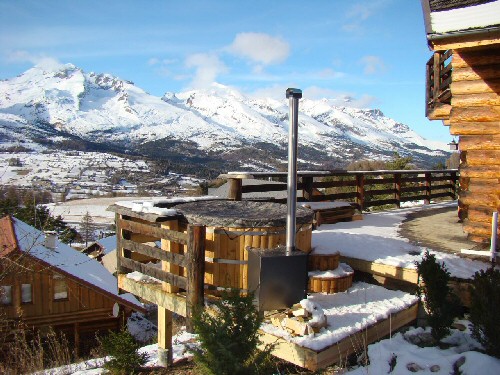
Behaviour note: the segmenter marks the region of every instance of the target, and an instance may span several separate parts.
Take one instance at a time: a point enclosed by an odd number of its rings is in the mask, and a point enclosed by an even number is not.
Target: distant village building
[[[426,116],[432,120],[442,120],[445,126],[449,126],[451,135],[457,136],[461,159],[460,169],[459,213],[464,223],[464,230],[470,239],[479,242],[488,243],[491,235],[491,227],[492,213],[500,210],[500,0],[421,0],[423,8],[428,45],[434,54],[427,64]]]
[[[144,311],[143,307],[133,295],[129,294],[118,295],[117,279],[96,261],[60,242],[51,234],[45,234],[13,217],[7,216],[0,220],[0,285],[1,293],[0,308],[4,313],[6,318],[13,321],[20,320],[29,327],[43,331],[51,325],[55,330],[65,333],[70,342],[74,342],[76,351],[86,352],[90,349],[88,345],[94,342],[96,332],[120,329],[132,311]],[[5,326],[0,328],[0,336],[6,337]]]

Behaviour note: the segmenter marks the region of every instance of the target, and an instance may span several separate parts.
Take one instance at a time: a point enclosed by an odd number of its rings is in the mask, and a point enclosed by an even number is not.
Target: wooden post
[[[241,201],[242,199],[242,179],[238,178],[229,178],[229,186],[228,199],[237,201]]]
[[[426,198],[424,200],[424,204],[430,204],[431,196],[431,187],[432,175],[429,173],[425,173],[425,194]]]
[[[159,365],[167,367],[173,363],[172,336],[172,312],[165,308],[158,305],[158,353]]]
[[[205,249],[206,227],[201,225],[188,225],[188,250],[187,254],[188,262],[187,272],[186,311],[186,327],[188,332],[193,333],[194,329],[192,322],[192,318],[195,308],[203,306],[204,296],[204,284],[205,262]]]
[[[121,215],[117,213],[116,212],[115,216],[116,234],[117,240],[116,255],[117,259],[116,268],[117,274],[121,274],[125,273],[123,268],[121,266],[121,260],[123,249],[121,243],[122,243],[123,233],[121,227],[119,226]]]
[[[80,335],[79,322],[76,322],[74,325],[74,352],[76,357],[79,358],[80,350]]]
[[[395,184],[395,196],[397,208],[400,208],[401,206],[401,173],[396,173],[394,174]]]
[[[457,172],[451,172],[451,176],[450,181],[452,185],[451,191],[452,199],[455,200],[457,199]]]
[[[364,183],[365,179],[363,174],[357,174],[356,177],[356,186],[357,192],[356,203],[358,206],[358,208],[361,212],[364,208],[365,194],[364,186]]]
[[[438,100],[441,82],[441,56],[440,52],[435,52],[434,54],[433,69],[433,79],[434,83],[433,92],[433,101],[435,104]]]
[[[314,178],[309,176],[303,176],[302,178],[303,192],[303,196],[306,201],[312,201],[313,199],[313,182]]]

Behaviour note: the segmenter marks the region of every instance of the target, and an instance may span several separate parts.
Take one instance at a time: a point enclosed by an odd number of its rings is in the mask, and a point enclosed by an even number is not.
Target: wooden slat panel
[[[331,201],[338,200],[346,200],[353,199],[357,196],[357,192],[350,192],[346,193],[338,193],[321,196],[315,196],[313,200],[314,201],[326,201],[333,200]]]
[[[136,233],[168,240],[185,245],[187,244],[188,239],[187,234],[155,226],[146,224],[128,221],[129,220],[120,219],[118,222],[118,227],[122,229]]]
[[[242,193],[261,192],[281,191],[285,191],[288,189],[287,188],[286,184],[282,185],[276,184],[264,184],[260,185],[246,185],[242,186]]]
[[[313,182],[313,187],[318,189],[321,188],[342,187],[352,186],[356,186],[356,180],[354,179],[349,179],[351,180],[346,180],[326,181],[317,181]]]
[[[141,243],[137,243],[129,240],[122,240],[122,244],[125,249],[133,251],[156,259],[173,263],[182,267],[187,267],[187,262],[185,255],[166,251],[159,248],[147,245]]]
[[[181,288],[186,290],[186,278],[182,276],[175,275],[161,270],[157,268],[140,263],[127,258],[122,258],[121,261],[123,266],[135,271],[137,271],[149,276],[151,276],[160,280]]]

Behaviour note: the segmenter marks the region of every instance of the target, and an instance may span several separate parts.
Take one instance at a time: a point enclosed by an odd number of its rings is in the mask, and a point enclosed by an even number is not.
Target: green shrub
[[[496,357],[500,358],[500,325],[498,321],[498,309],[500,305],[500,270],[489,269],[486,271],[475,272],[471,294],[470,320],[472,324],[472,334],[484,347],[487,353]]]
[[[110,331],[108,335],[102,339],[102,345],[105,353],[113,358],[109,361],[103,367],[113,374],[118,374],[122,375],[131,374],[145,364],[148,358],[148,353],[138,353],[140,345],[135,341],[133,337],[128,331],[124,329],[117,333]]]
[[[416,262],[417,269],[420,279],[420,283],[417,291],[420,299],[428,315],[428,321],[433,338],[438,341],[448,335],[454,319],[459,313],[459,305],[457,297],[453,294],[448,284],[450,278],[450,274],[445,265],[437,262],[435,256],[426,251],[421,262]]]
[[[238,289],[223,293],[222,298],[216,302],[211,310],[199,310],[194,314],[193,323],[201,345],[201,349],[195,353],[195,361],[199,369],[205,374],[221,375],[232,374],[263,374],[269,361],[268,350],[260,352],[256,347],[259,343],[258,330],[262,322],[262,318],[253,304],[253,295],[240,296]]]

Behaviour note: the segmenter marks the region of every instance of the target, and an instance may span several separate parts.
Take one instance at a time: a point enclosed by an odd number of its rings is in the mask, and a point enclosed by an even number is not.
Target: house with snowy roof
[[[131,294],[118,294],[117,279],[98,262],[58,241],[55,235],[46,234],[11,216],[0,219],[0,307],[9,321],[22,321],[27,327],[37,329],[42,332],[50,326],[57,332],[64,332],[70,343],[74,341],[77,352],[85,352],[89,350],[97,332],[120,329],[132,311],[144,311],[142,304]],[[8,333],[0,331],[0,336]]]
[[[461,161],[459,169],[460,175],[459,208],[464,230],[470,239],[478,242],[489,243],[492,230],[492,214],[500,209],[500,11],[500,0],[421,0],[426,30],[428,46],[434,53],[427,63],[426,106],[426,116],[431,120],[442,120],[445,126],[449,126],[451,135],[458,137],[458,146]]]

